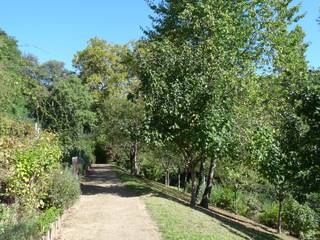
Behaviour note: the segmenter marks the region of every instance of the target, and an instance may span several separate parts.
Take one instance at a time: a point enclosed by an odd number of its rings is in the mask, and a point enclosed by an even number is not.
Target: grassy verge
[[[261,230],[247,224],[240,223],[222,215],[209,211],[200,208],[192,209],[187,205],[188,195],[181,192],[173,188],[166,187],[162,184],[144,179],[135,178],[116,166],[112,167],[122,182],[132,191],[137,195],[142,197],[150,214],[158,226],[164,240],[227,240],[250,239],[262,240],[289,239],[293,239],[284,235],[280,237],[270,232]]]

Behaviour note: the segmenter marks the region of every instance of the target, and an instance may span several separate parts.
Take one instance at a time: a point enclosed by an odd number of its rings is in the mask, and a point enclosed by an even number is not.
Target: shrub
[[[55,172],[52,177],[50,186],[49,191],[49,201],[50,201],[49,205],[52,206],[65,209],[69,207],[79,198],[80,192],[80,188],[79,181],[72,175],[70,170],[68,169],[63,169],[65,170]]]
[[[262,212],[263,213],[259,214],[259,222],[267,226],[272,227],[276,227],[277,225],[278,209],[278,205],[274,203],[270,203],[272,204],[265,204],[262,208]]]
[[[41,234],[39,231],[36,217],[25,217],[22,219],[17,223],[13,225],[7,225],[1,237],[1,240],[27,240],[40,238]]]
[[[259,198],[259,195],[257,194],[245,194],[245,195],[247,210],[244,215],[247,217],[251,218],[255,220],[258,220],[258,213],[261,212],[262,208],[262,204]],[[266,200],[265,198],[263,202],[266,202],[267,198]]]
[[[251,201],[250,195],[240,191],[235,192],[237,193],[233,192],[233,202],[231,206],[231,210],[236,213],[243,216],[247,216],[249,213],[249,208],[248,203],[249,199]]]
[[[211,203],[218,207],[225,209],[232,210],[233,206],[234,196],[234,192],[229,188],[219,185],[215,185],[211,193],[210,202]]]
[[[3,230],[0,236],[2,240],[21,240],[40,239],[41,235],[45,234],[49,230],[50,226],[57,218],[61,212],[61,209],[55,208],[51,208],[40,214],[36,212],[28,212],[30,213],[25,212],[23,217],[17,221],[17,219],[13,222],[8,223],[3,226]]]
[[[17,150],[13,156],[12,167],[13,165],[13,172],[8,180],[8,183],[6,189],[6,195],[17,198],[22,205],[32,208],[38,208],[42,206],[42,200],[47,190],[48,186],[47,181],[49,176],[53,170],[59,168],[59,161],[61,154],[61,150],[54,135],[47,133],[43,133],[40,137],[21,149]]]
[[[47,209],[45,212],[38,217],[37,222],[38,227],[40,228],[39,231],[41,234],[46,233],[49,229],[51,224],[56,221],[58,217],[63,211],[62,209],[54,207]]]
[[[314,239],[318,225],[318,221],[316,213],[306,204],[302,205],[295,200],[291,197],[285,202],[283,215],[283,219],[285,223],[286,227],[292,235],[300,238],[301,239]]]
[[[152,153],[153,152],[142,152],[140,155],[141,173],[142,171],[143,176],[144,176],[149,179],[156,181],[160,181],[164,174],[163,168],[162,167],[159,163],[159,162]]]
[[[261,202],[258,198],[258,195],[254,194],[241,190],[236,191],[232,187],[220,185],[215,185],[213,188],[210,199],[210,203],[211,203],[218,207],[229,210],[238,214],[241,215],[252,218],[256,218],[257,212],[261,211],[262,205],[261,207]]]
[[[320,217],[320,193],[312,193],[307,196],[307,200],[308,204],[310,207],[311,208],[317,212]]]
[[[0,236],[5,233],[6,226],[13,225],[15,221],[17,218],[17,207],[18,206],[14,205],[9,206],[5,204],[0,204]]]

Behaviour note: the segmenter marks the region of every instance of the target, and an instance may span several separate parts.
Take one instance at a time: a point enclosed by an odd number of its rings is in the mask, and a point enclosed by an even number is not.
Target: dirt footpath
[[[58,240],[136,240],[160,240],[161,238],[157,228],[147,212],[143,201],[137,196],[124,187],[115,174],[108,165],[95,166],[89,173],[87,178],[82,184],[82,194],[79,200],[64,219]]]

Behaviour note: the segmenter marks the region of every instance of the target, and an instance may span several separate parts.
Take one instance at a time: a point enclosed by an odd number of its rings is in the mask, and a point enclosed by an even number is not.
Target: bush
[[[224,209],[233,210],[234,192],[229,188],[219,185],[215,185],[212,190],[210,199],[209,201],[216,206]]]
[[[301,239],[314,239],[318,225],[318,221],[316,213],[306,204],[302,205],[292,198],[289,198],[285,203],[284,208],[283,217],[286,227],[292,235],[300,238]]]
[[[262,203],[259,198],[259,195],[257,194],[245,194],[244,197],[246,201],[246,205],[247,209],[244,215],[245,216],[254,219],[256,222],[258,219],[258,213],[261,212],[262,208]],[[263,202],[266,202],[267,200],[268,199],[264,199]]]
[[[259,222],[267,226],[275,228],[277,225],[278,209],[278,205],[274,203],[270,203],[272,204],[267,204],[263,206],[262,211],[262,212],[259,216]]]
[[[79,198],[80,192],[80,188],[79,181],[72,175],[70,170],[69,169],[65,169],[62,171],[57,171],[53,174],[49,190],[49,205],[52,206],[65,209],[69,207]]]
[[[42,207],[43,203],[42,201],[48,189],[48,179],[53,170],[59,168],[59,162],[61,154],[61,149],[54,134],[47,133],[43,133],[40,137],[32,141],[27,145],[16,151],[13,155],[11,164],[12,168],[12,174],[8,177],[5,190],[8,197],[9,196],[18,199],[20,204],[30,208],[29,209]]]
[[[312,193],[307,196],[307,200],[309,207],[316,211],[320,217],[320,193]]]
[[[261,205],[261,201],[259,200],[257,195],[241,190],[236,190],[228,186],[219,185],[215,185],[213,188],[210,199],[210,203],[211,203],[218,207],[229,210],[240,215],[252,218],[256,218],[258,212],[261,211],[262,206]]]
[[[0,239],[3,240],[23,240],[38,239],[49,230],[51,224],[56,221],[62,210],[57,208],[51,208],[46,210],[46,211],[39,215],[38,213],[34,212],[24,213],[24,217],[18,220],[16,218],[14,222],[7,223],[7,224],[3,225],[3,231],[1,232]]]
[[[233,192],[233,203],[231,206],[231,210],[235,213],[244,216],[248,216],[250,213],[249,205],[248,205],[250,200],[250,204],[252,200],[252,196],[247,193],[240,191],[235,192],[237,193]]]
[[[27,240],[40,238],[41,234],[39,230],[36,217],[25,217],[22,219],[17,223],[13,225],[7,225],[2,235],[1,236],[1,240]]]
[[[41,234],[46,233],[49,229],[51,224],[56,221],[58,217],[63,211],[62,209],[54,207],[47,209],[44,213],[39,216],[37,220],[38,227],[40,228],[40,231],[39,231]]]
[[[14,205],[9,206],[5,204],[0,204],[0,236],[5,233],[6,226],[13,225],[17,217],[17,207],[18,206]]]

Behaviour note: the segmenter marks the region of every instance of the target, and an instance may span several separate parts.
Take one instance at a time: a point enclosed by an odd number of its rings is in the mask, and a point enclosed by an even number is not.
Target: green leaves
[[[24,89],[27,81],[23,73],[23,60],[20,52],[18,49],[16,40],[8,36],[7,34],[0,30],[0,92],[0,113],[4,113],[13,116],[17,118],[26,118],[27,114],[26,104],[27,100],[24,95]]]
[[[75,68],[79,70],[81,80],[85,84],[95,93],[95,100],[98,101],[100,97],[105,96],[109,94],[116,94],[119,85],[123,84],[124,80],[128,77],[128,72],[127,65],[123,64],[127,57],[129,51],[127,46],[113,45],[108,43],[104,40],[97,38],[93,38],[89,40],[88,45],[84,50],[80,51],[74,56],[73,63]]]
[[[43,133],[39,139],[29,141],[22,147],[12,154],[12,160],[10,163],[13,169],[8,181],[6,189],[6,194],[11,197],[15,197],[19,199],[24,206],[34,208],[43,207],[43,203],[42,199],[46,196],[48,185],[47,181],[52,171],[58,169],[60,166],[60,160],[62,153],[61,148],[56,138],[53,134]]]

